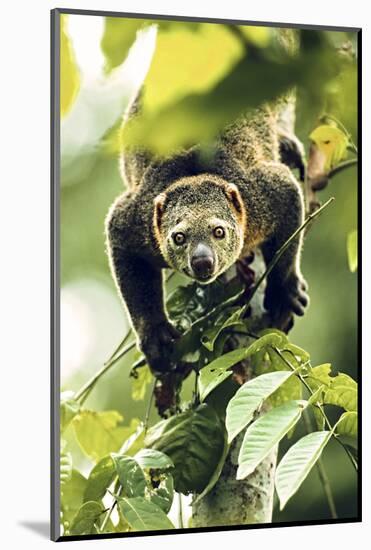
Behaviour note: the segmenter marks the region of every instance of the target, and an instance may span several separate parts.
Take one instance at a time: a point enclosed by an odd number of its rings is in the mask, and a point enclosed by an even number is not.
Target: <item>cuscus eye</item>
[[[214,228],[213,233],[216,238],[221,239],[225,237],[225,231],[223,227],[219,226],[218,226]]]
[[[180,232],[177,232],[173,234],[173,239],[176,245],[183,245],[185,242],[186,238],[184,233]]]

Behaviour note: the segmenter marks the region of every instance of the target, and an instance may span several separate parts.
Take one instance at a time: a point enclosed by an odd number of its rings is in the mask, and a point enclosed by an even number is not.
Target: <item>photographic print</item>
[[[359,59],[361,54],[360,29],[266,23],[55,9],[52,18],[52,539],[63,540],[359,521],[358,404],[360,317],[358,224],[360,199]]]

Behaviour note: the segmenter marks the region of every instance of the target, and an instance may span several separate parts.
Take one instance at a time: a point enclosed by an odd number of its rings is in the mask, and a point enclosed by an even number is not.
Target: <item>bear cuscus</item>
[[[303,147],[293,132],[293,97],[287,97],[255,110],[231,124],[218,136],[213,145],[213,154],[206,159],[199,145],[164,158],[158,158],[142,150],[123,151],[120,168],[128,189],[113,202],[106,219],[107,248],[112,272],[120,294],[127,307],[140,347],[155,375],[172,369],[171,354],[174,343],[179,334],[168,318],[164,304],[162,275],[164,268],[172,268],[203,284],[211,283],[239,259],[244,258],[257,246],[261,248],[266,264],[271,261],[275,253],[303,222],[304,208],[302,188],[291,169],[298,168],[299,180],[304,176]],[[268,278],[264,304],[273,319],[287,312],[302,316],[308,301],[305,282],[300,271],[300,255],[303,238],[299,235],[292,242],[273,269]],[[128,113],[138,113],[138,108],[132,106]]]

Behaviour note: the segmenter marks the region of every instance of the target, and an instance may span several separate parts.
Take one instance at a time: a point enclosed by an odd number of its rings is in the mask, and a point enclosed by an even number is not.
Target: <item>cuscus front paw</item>
[[[302,277],[294,276],[288,281],[286,288],[287,292],[286,300],[292,312],[298,316],[304,316],[305,311],[309,304],[308,285],[306,281]]]
[[[163,322],[147,329],[140,340],[140,347],[146,357],[149,366],[154,375],[162,375],[172,370],[175,366],[172,361],[172,357],[176,340],[182,335],[170,322]]]
[[[303,316],[308,305],[309,305],[308,286],[305,280],[300,276],[295,274],[290,276],[282,283],[274,281],[269,282],[266,292],[264,305],[277,325],[281,325],[283,329],[288,330],[292,327],[293,321],[293,314],[299,316]]]

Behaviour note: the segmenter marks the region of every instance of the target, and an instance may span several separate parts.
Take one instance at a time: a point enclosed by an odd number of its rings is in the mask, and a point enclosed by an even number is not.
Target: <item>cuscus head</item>
[[[203,284],[207,284],[213,281],[237,260],[243,247],[245,224],[245,209],[237,186],[215,176],[202,175],[193,177],[182,178],[174,183],[164,192],[157,196],[155,200],[154,227],[156,238],[162,254],[165,259],[170,266]]]

